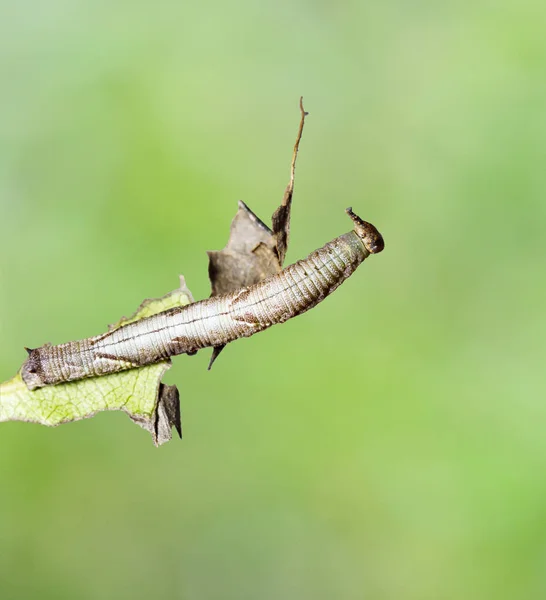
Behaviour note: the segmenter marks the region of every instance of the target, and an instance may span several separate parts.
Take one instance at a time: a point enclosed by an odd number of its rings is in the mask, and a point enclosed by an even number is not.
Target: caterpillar
[[[192,354],[206,347],[220,347],[239,338],[250,336],[305,312],[320,303],[348,278],[369,255],[381,252],[384,248],[384,239],[373,224],[363,221],[349,207],[346,211],[354,223],[353,230],[336,238],[313,252],[306,258],[255,284],[230,293],[211,297],[182,307],[176,307],[118,328],[101,335],[58,345],[47,345],[31,350],[21,370],[22,378],[30,390],[71,381],[108,374],[155,363],[180,354]]]

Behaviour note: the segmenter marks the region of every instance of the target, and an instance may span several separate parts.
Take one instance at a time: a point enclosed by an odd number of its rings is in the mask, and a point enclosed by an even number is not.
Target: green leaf
[[[22,421],[39,423],[50,427],[94,416],[98,412],[108,410],[123,410],[135,422],[150,432],[155,444],[159,445],[171,439],[171,428],[173,424],[181,436],[179,400],[175,386],[167,386],[161,383],[161,379],[171,364],[170,360],[105,376],[84,379],[79,381],[44,387],[30,391],[22,379],[20,373],[0,385],[0,421]],[[134,315],[127,319],[123,318],[114,327],[120,326],[163,311],[176,306],[184,306],[194,301],[181,276],[180,287],[162,298],[144,301]]]

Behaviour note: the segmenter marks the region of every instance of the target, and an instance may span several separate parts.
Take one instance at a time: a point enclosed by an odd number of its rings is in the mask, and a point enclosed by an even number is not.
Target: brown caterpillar
[[[29,351],[29,355],[22,368],[22,376],[29,389],[103,375],[158,362],[179,354],[192,354],[205,347],[219,347],[242,337],[248,337],[277,323],[281,323],[316,306],[346,280],[369,255],[381,252],[384,247],[383,237],[373,225],[362,220],[348,208],[347,212],[354,224],[353,230],[333,240],[304,259],[257,283],[228,294],[220,295],[181,307],[174,308],[115,329],[102,335],[54,346],[47,345]]]

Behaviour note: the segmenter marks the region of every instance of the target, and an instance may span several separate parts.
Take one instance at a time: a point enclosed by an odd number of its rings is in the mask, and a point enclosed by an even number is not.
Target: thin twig
[[[287,188],[287,192],[292,193],[293,191],[295,176],[295,171],[297,156],[305,122],[305,117],[309,114],[304,110],[303,103],[303,97],[300,97],[300,103],[299,103],[301,114],[301,118],[297,135],[296,141],[294,146],[292,159],[291,164],[290,176],[290,180],[289,184]],[[285,191],[285,197],[287,194]]]
[[[296,161],[305,121],[305,117],[309,114],[304,110],[303,103],[303,97],[300,97],[300,105],[301,117],[296,140],[293,151],[290,173],[290,181],[284,193],[282,201],[280,205],[272,216],[272,229],[277,239],[277,252],[280,264],[282,267],[286,253],[288,244],[290,228],[290,216],[295,177],[295,173]]]

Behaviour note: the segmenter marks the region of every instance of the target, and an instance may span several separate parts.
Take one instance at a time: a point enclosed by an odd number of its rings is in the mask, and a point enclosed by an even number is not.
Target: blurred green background
[[[299,118],[297,100],[302,93],[309,115],[299,158],[288,263],[297,260],[351,227],[342,209],[350,205],[385,234],[386,252],[367,261],[352,279],[316,310],[256,337],[232,344],[208,373],[209,351],[177,358],[166,379],[181,388],[184,439],[155,450],[148,435],[117,412],[53,429],[16,422],[0,426],[0,596],[4,599],[178,598],[183,599],[501,599],[546,597],[546,251],[546,74],[545,3],[530,1],[468,2],[258,2],[251,0],[205,3],[3,0],[0,10],[1,381],[13,376],[26,356],[22,349],[96,334],[144,300],[172,290],[183,272],[196,299],[209,296],[206,250],[223,248],[240,198],[266,221],[282,197]]]

